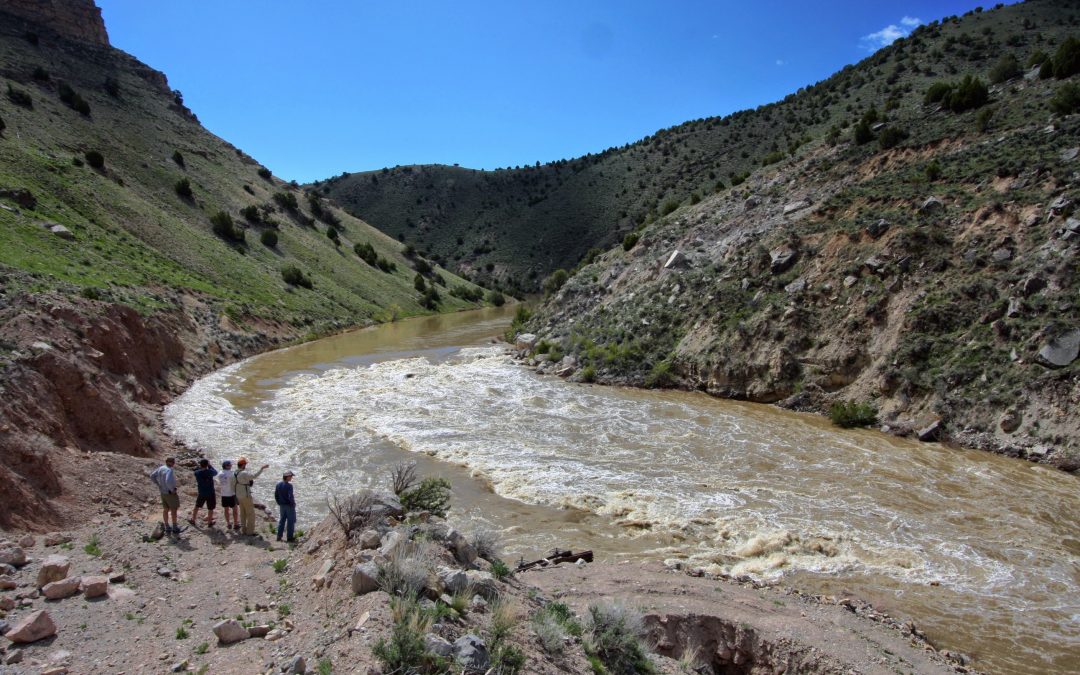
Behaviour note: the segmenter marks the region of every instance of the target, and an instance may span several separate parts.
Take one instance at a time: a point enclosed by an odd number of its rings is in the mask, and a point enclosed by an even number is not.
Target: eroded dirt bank
[[[162,290],[161,302],[178,308],[143,315],[128,306],[54,294],[0,297],[0,480],[8,487],[4,508],[0,509],[0,529],[40,531],[79,524],[96,515],[120,516],[156,497],[142,474],[148,457],[159,457],[175,447],[161,429],[160,409],[195,379],[217,367],[280,344],[296,335],[289,326],[259,325],[245,331],[218,315],[196,297]]]

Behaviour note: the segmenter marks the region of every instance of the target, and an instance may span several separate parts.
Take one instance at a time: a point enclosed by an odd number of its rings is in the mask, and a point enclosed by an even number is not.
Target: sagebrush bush
[[[370,490],[364,490],[342,498],[334,494],[327,498],[327,507],[329,513],[342,530],[347,539],[355,532],[363,531],[374,522],[375,516],[374,504],[375,500],[374,495]]]
[[[355,254],[371,266],[376,266],[378,257],[376,252],[371,244],[366,242],[354,244],[354,250]]]
[[[445,517],[450,505],[451,491],[451,484],[443,477],[429,477],[422,480],[419,485],[400,494],[400,499],[403,506],[407,511],[427,511],[436,516]]]
[[[293,212],[298,209],[298,202],[295,194],[288,192],[278,192],[273,195],[274,202],[287,211]]]
[[[294,265],[287,265],[281,269],[282,278],[288,284],[295,286],[300,286],[306,288],[311,289],[313,285],[311,280],[299,268]]]
[[[630,251],[636,245],[640,238],[640,233],[633,232],[628,234],[623,238],[622,245],[624,251]]]
[[[267,167],[261,167],[257,170],[257,174],[262,178],[268,181],[272,179],[272,173]]]
[[[489,303],[496,307],[500,307],[504,305],[506,301],[502,293],[494,290],[488,292],[486,299]]]
[[[175,183],[174,188],[177,195],[184,199],[191,199],[193,196],[193,192],[189,178],[181,178]]]
[[[86,161],[91,167],[99,170],[104,168],[105,164],[105,159],[102,153],[96,150],[89,150],[84,155]]]
[[[1080,84],[1074,83],[1068,83],[1061,86],[1055,93],[1049,103],[1051,110],[1060,115],[1069,115],[1080,111]]]
[[[210,217],[213,232],[218,236],[228,241],[237,242],[243,242],[245,238],[244,231],[236,226],[232,217],[228,212],[222,211],[218,211]]]
[[[391,602],[393,626],[389,640],[381,637],[372,648],[372,653],[380,663],[384,673],[412,674],[446,672],[449,665],[427,649],[424,636],[431,627],[430,617],[413,598],[394,598]]]
[[[583,643],[587,653],[598,658],[607,670],[619,674],[648,673],[656,672],[646,654],[644,621],[640,612],[620,604],[591,604],[586,621]]]
[[[383,563],[378,566],[377,579],[380,589],[391,595],[403,597],[417,597],[426,587],[430,575],[434,573],[437,557],[434,544],[427,542],[406,541],[399,544]]]
[[[24,91],[13,87],[9,82],[7,89],[7,95],[10,101],[15,105],[29,109],[33,108],[32,96]]]
[[[865,402],[847,401],[842,401],[834,404],[830,407],[829,414],[830,419],[835,425],[845,428],[868,426],[876,423],[877,412],[871,404]]]
[[[182,154],[179,150],[174,150],[172,157],[173,161],[181,168],[186,168],[185,160]]]
[[[260,236],[260,240],[263,245],[274,249],[278,243],[278,233],[272,229],[267,229],[262,232]]]

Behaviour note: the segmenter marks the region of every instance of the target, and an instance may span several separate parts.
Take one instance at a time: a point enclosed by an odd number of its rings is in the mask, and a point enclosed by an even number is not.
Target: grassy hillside
[[[846,137],[871,106],[883,117],[903,116],[931,83],[976,71],[985,77],[1000,56],[1013,53],[1023,67],[1032,52],[1051,49],[1080,19],[1077,3],[1040,1],[945,20],[919,29],[911,37],[775,103],[725,116],[689,121],[636,142],[588,156],[538,166],[487,171],[441,166],[410,166],[337,176],[315,186],[382,230],[438,257],[450,268],[507,285],[534,288],[555,268],[572,268],[595,247],[609,248],[635,229],[679,207],[731,188],[761,166],[804,153],[811,142]],[[917,124],[905,131],[918,134]]]
[[[206,131],[167,84],[165,77],[118,50],[68,41],[47,30],[6,15],[0,27],[0,116],[4,123],[0,147],[0,205],[0,258],[6,291],[57,289],[152,309],[162,303],[154,288],[167,287],[203,293],[233,318],[249,316],[306,326],[342,326],[427,311],[414,284],[415,271],[398,243],[322,199],[315,207],[300,189],[277,180],[245,153]],[[428,306],[448,311],[474,305],[449,294],[449,289],[465,282],[444,271],[430,275],[442,301]],[[367,243],[378,256],[397,265],[389,273],[359,258],[353,245]],[[311,284],[286,283],[281,270],[294,265]],[[65,239],[46,228],[60,224],[72,234]],[[233,226],[220,216],[217,234],[211,219],[220,211],[230,216]],[[336,223],[337,244],[328,237],[329,223]]]
[[[846,400],[854,405],[836,411],[838,422],[880,423],[901,434],[940,425],[928,434],[1080,468],[1080,423],[1072,412],[1080,398],[1080,358],[1049,361],[1046,350],[1080,339],[1080,222],[1073,215],[1080,194],[1080,10],[1076,4],[1037,1],[972,15],[922,29],[855,67],[759,115],[846,116],[837,134],[817,138],[755,172],[741,185],[680,208],[635,232],[638,237],[584,265],[523,328],[540,334],[541,361],[573,357],[558,370],[582,380],[699,388],[721,395],[824,411]],[[664,267],[675,250],[684,259]],[[804,102],[821,99],[823,110]]]

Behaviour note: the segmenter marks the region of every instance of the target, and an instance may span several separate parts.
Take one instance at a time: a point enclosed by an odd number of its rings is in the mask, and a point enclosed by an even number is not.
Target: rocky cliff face
[[[108,36],[100,10],[92,0],[3,0],[0,4],[0,10],[38,24],[45,26],[66,37],[93,44],[104,46],[109,46]]]

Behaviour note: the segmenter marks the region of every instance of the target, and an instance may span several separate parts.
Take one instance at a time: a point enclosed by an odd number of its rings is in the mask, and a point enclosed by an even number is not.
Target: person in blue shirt
[[[207,509],[206,525],[210,527],[214,527],[214,513],[216,506],[216,497],[214,483],[214,477],[219,473],[210,464],[206,458],[199,460],[199,468],[194,470],[194,475],[197,485],[197,498],[194,508],[188,522],[194,525],[200,508],[205,505]]]
[[[277,531],[277,541],[282,541],[283,532],[287,530],[287,542],[295,542],[294,534],[296,517],[296,507],[293,487],[290,482],[294,475],[292,471],[288,471],[283,474],[283,480],[278,483],[275,490],[275,500],[279,507],[280,516]]]

